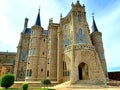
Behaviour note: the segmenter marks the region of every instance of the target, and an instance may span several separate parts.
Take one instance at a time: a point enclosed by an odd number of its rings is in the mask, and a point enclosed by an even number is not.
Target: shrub
[[[1,84],[0,82],[1,86],[1,87],[5,87],[6,89],[14,84],[14,82],[15,78],[13,74],[6,74],[4,75],[3,75],[1,79]]]
[[[45,87],[46,84],[47,88],[50,83],[51,85],[51,81],[48,79],[42,79],[41,82]]]
[[[22,88],[24,90],[28,90],[28,83],[23,83]]]

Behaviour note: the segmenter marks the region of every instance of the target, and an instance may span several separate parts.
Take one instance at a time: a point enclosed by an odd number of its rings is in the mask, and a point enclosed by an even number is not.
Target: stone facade
[[[0,77],[5,74],[10,73],[14,74],[13,73],[14,69],[14,65],[15,61],[16,53],[12,52],[0,52]]]
[[[61,14],[60,19],[60,23],[53,23],[53,19],[49,20],[48,30],[44,30],[42,26],[41,25],[40,16],[40,12],[39,10],[38,15],[35,24],[30,28],[27,27],[28,21],[27,17],[25,20],[24,28],[21,34],[21,36],[17,49],[17,53],[16,57],[14,73],[16,76],[16,80],[36,81],[40,80],[44,78],[48,78],[53,81],[64,82],[69,80],[71,84],[76,82],[80,80],[87,80],[92,83],[105,84],[108,77],[105,58],[104,55],[104,50],[102,40],[102,33],[98,31],[97,27],[95,23],[94,16],[93,19],[92,33],[90,33],[90,31],[86,18],[85,6],[80,4],[78,0],[74,5],[72,2],[72,8],[66,17],[63,18]]]

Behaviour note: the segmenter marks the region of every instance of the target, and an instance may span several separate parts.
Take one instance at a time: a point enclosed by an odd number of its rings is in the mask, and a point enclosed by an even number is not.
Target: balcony
[[[94,46],[87,44],[75,44],[72,46],[73,45],[66,46],[65,51],[63,52],[67,52],[73,49],[74,50],[86,49],[89,50],[95,50]]]

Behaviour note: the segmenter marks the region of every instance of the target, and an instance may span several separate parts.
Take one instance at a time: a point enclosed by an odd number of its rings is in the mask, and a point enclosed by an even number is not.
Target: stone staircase
[[[60,88],[101,88],[105,87],[105,85],[97,84],[95,84],[95,81],[85,80],[80,80],[75,83],[73,84],[70,84],[70,81],[67,81],[61,84],[54,86],[54,88],[57,88],[55,89]]]

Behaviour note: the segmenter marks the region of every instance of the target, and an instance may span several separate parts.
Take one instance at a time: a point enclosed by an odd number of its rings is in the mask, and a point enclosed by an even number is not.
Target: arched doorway
[[[79,71],[79,80],[82,80],[82,69],[79,65],[78,69]]]
[[[80,63],[82,64],[79,64],[78,69],[79,76],[79,80],[88,80],[89,78],[89,76],[88,65],[84,63]]]

